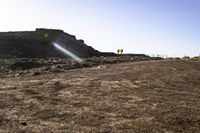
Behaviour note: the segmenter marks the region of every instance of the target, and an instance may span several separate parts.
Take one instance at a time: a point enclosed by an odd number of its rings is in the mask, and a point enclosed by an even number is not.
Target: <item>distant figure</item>
[[[117,52],[117,54],[123,54],[123,49],[118,49]]]

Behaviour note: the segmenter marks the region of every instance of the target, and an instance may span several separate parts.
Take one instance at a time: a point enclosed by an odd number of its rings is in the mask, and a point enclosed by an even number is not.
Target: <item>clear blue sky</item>
[[[0,0],[0,31],[8,31],[35,30],[35,28],[50,28],[63,29],[65,32],[76,35],[78,39],[84,39],[87,44],[92,46],[96,49],[102,51],[108,51],[115,52],[119,48],[123,48],[126,53],[164,54],[168,54],[170,56],[183,56],[186,54],[191,56],[200,55],[200,0]]]

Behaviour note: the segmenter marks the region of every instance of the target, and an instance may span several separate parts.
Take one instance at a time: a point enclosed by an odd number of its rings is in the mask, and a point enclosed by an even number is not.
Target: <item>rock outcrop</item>
[[[54,41],[55,42],[59,44],[66,49],[78,56],[82,58],[86,58],[94,56],[102,56],[103,53],[100,52],[85,44],[83,40],[77,40],[75,36],[68,34],[61,30],[43,29],[36,29],[36,31],[13,32],[0,32],[0,58],[40,58],[61,57],[67,57],[63,53],[57,50],[53,45]]]

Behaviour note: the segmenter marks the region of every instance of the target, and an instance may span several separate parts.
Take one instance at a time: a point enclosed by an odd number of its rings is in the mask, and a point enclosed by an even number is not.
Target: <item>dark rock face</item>
[[[66,49],[78,56],[82,58],[86,58],[94,56],[101,56],[104,54],[100,52],[85,44],[83,40],[77,40],[75,36],[66,33],[61,30],[40,29],[36,29],[36,31],[15,32],[1,32],[0,35],[0,58],[40,58],[61,57],[67,57],[63,53],[59,51],[53,46],[53,42],[55,42],[59,44]]]

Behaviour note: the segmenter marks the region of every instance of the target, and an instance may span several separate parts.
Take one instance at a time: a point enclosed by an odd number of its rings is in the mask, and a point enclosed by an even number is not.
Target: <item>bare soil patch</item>
[[[130,62],[115,64],[104,64],[95,66],[90,68],[85,68],[69,70],[59,73],[42,73],[36,76],[29,75],[13,77],[12,76],[2,77],[0,81],[0,132],[89,132],[170,132],[200,132],[200,62],[186,61],[167,61],[164,60],[160,61],[150,61]]]

